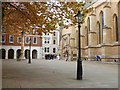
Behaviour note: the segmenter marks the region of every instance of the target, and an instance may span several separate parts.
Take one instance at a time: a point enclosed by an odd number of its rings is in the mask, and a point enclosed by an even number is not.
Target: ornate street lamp
[[[31,61],[31,55],[30,57],[31,49],[31,37],[29,40],[30,44],[29,42],[29,58],[28,62],[30,65]]]
[[[76,20],[77,18],[78,28],[78,54],[77,67],[77,80],[82,80],[82,76],[83,72],[82,66],[81,53],[81,42],[80,35],[81,35],[80,31],[81,25],[83,18],[84,15],[80,13],[82,12],[79,11],[78,12],[75,16]]]

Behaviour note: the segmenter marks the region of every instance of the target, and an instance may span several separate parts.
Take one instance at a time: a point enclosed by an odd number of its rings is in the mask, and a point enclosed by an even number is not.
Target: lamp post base
[[[29,65],[31,63],[31,59],[29,57],[28,61]]]

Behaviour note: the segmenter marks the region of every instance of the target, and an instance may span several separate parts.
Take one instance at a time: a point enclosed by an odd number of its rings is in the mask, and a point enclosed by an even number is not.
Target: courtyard
[[[38,59],[32,60],[32,64],[28,64],[28,60],[18,61],[11,59],[7,60],[3,60],[2,65],[2,88],[117,88],[118,86],[118,64],[116,63],[108,63],[93,61],[83,61],[83,80],[76,80],[76,72],[77,62],[75,61],[67,61],[67,62],[64,60],[36,60]]]

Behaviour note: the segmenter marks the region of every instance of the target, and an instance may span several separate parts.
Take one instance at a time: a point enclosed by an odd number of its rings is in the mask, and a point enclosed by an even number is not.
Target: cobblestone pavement
[[[3,88],[117,88],[118,86],[118,65],[116,64],[103,63],[94,61],[83,61],[83,80],[76,80],[76,68],[77,62],[75,61],[67,61],[67,62],[63,60],[32,60],[32,63],[30,64],[26,63],[29,61],[25,60],[21,61],[11,60],[3,60],[2,64],[2,84]]]

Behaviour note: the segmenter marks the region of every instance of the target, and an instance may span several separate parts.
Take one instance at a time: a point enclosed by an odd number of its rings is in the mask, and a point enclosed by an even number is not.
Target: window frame
[[[56,40],[53,40],[53,44],[56,44]]]
[[[53,48],[53,53],[56,53],[56,48]]]
[[[14,35],[9,35],[9,43],[14,43]],[[13,37],[13,40],[11,42],[11,37]]]
[[[37,44],[37,38],[38,37],[34,37],[33,38],[33,44]],[[36,43],[35,41],[34,43],[35,39],[36,38]]]
[[[30,37],[28,36],[25,37],[25,42],[26,44],[30,44]],[[27,43],[27,39],[28,37],[28,41]]]
[[[115,38],[116,36],[115,41],[118,42],[119,41],[119,37],[118,24],[118,18],[116,14],[114,18],[115,22],[114,20],[115,26]]]
[[[17,43],[21,44],[22,42],[22,38],[23,37],[19,36],[17,38]],[[21,41],[19,41],[20,39],[21,37]]]
[[[7,36],[3,35],[2,35],[2,38],[1,43],[5,43],[6,39],[6,37]],[[4,41],[2,40],[4,39]],[[4,36],[4,38],[3,37]]]

